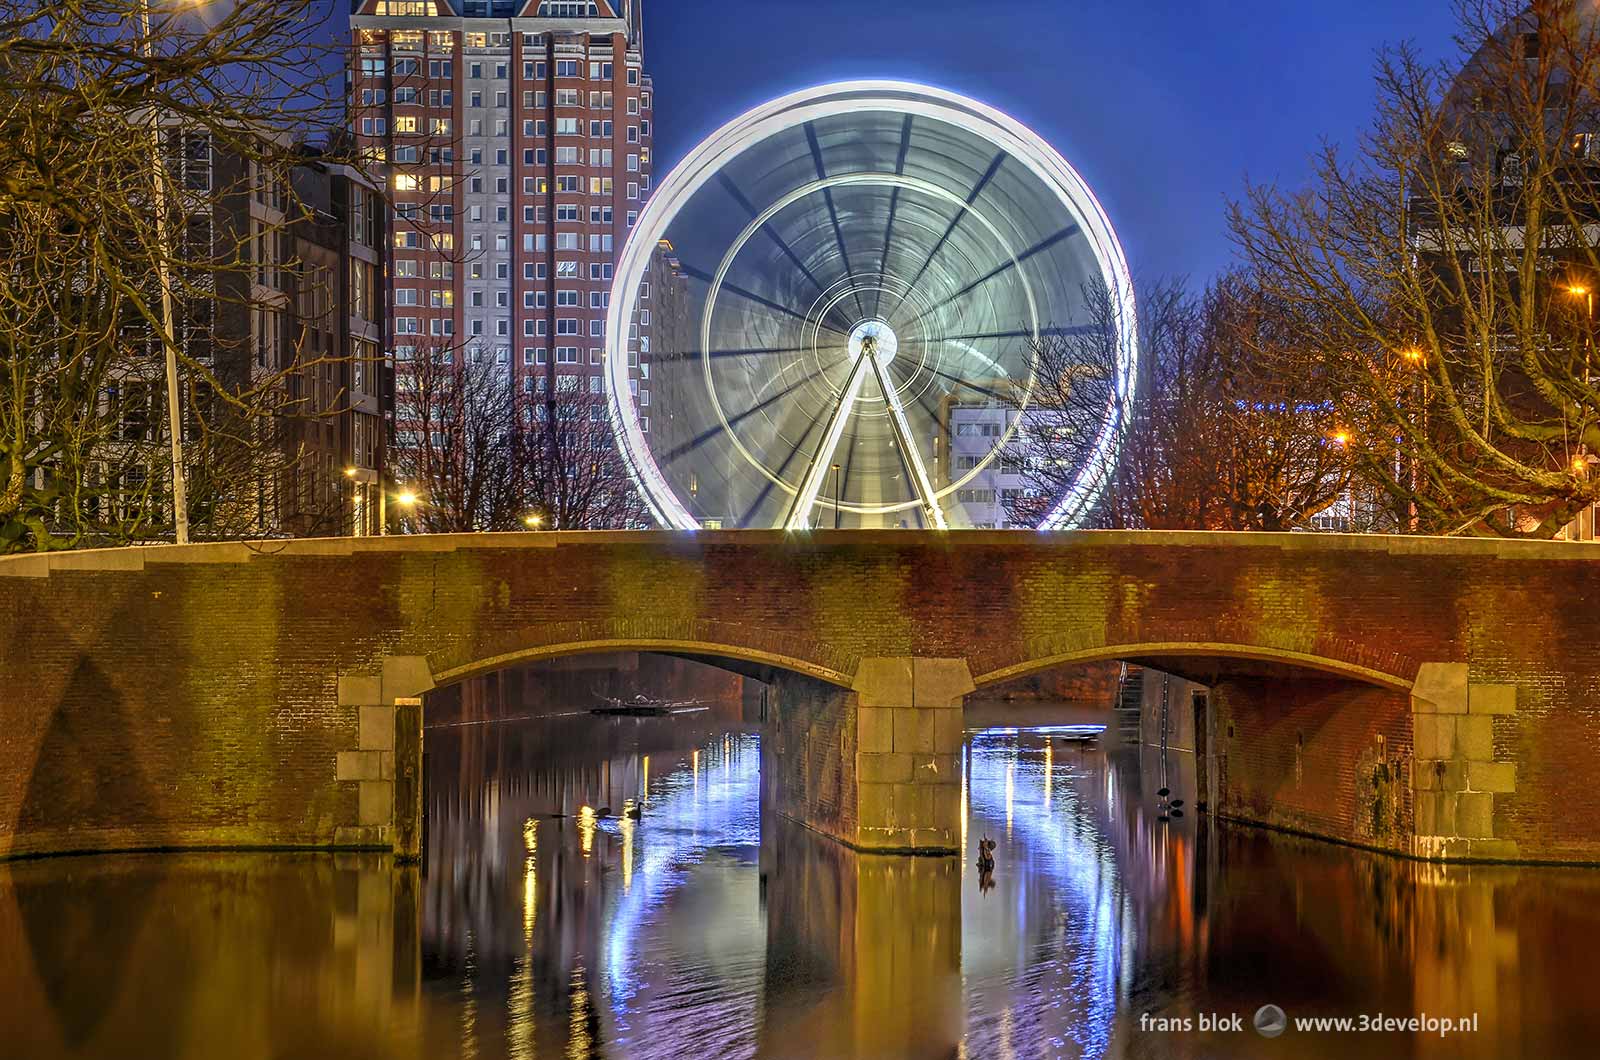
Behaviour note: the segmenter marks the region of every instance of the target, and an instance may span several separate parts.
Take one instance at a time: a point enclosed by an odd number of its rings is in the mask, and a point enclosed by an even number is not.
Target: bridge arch
[[[1156,664],[1164,660],[1217,660],[1272,664],[1354,681],[1394,691],[1410,692],[1415,685],[1416,665],[1397,661],[1384,667],[1375,660],[1361,661],[1308,651],[1266,645],[1220,641],[1144,640],[1052,651],[1024,660],[980,671],[975,665],[973,681],[979,689],[1059,667],[1113,661],[1146,662]]]

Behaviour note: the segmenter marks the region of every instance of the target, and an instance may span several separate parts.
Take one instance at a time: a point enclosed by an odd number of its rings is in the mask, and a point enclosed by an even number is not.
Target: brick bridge
[[[1600,779],[1600,553],[1585,545],[1317,535],[826,532],[807,538],[768,533],[541,534],[379,538],[122,549],[0,559],[0,856],[69,851],[223,846],[415,848],[420,799],[420,699],[430,689],[523,661],[595,651],[649,650],[706,656],[776,684],[764,784],[781,812],[860,848],[950,850],[958,833],[961,702],[976,689],[1050,667],[1115,658],[1141,662],[1209,684],[1197,798],[1221,814],[1417,856],[1600,862],[1600,826],[1585,812]]]

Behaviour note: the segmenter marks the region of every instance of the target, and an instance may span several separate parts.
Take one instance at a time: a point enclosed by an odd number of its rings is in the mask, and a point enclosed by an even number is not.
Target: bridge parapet
[[[216,544],[0,558],[0,837],[0,855],[133,847],[393,845],[398,824],[379,834],[384,785],[400,775],[373,735],[393,723],[373,712],[445,683],[528,659],[602,650],[653,650],[733,660],[816,682],[827,696],[853,698],[852,742],[884,731],[868,710],[890,710],[889,745],[853,746],[850,773],[890,787],[867,792],[897,829],[926,794],[901,790],[907,755],[949,755],[952,707],[930,753],[896,746],[895,712],[929,709],[913,703],[864,705],[871,660],[959,660],[979,688],[1036,669],[1098,659],[1146,659],[1212,684],[1222,811],[1412,854],[1600,861],[1600,830],[1568,808],[1600,779],[1600,625],[1590,617],[1600,594],[1600,553],[1586,545],[1309,535],[845,532],[839,533],[533,534]],[[912,818],[932,836],[945,826],[937,810]]]

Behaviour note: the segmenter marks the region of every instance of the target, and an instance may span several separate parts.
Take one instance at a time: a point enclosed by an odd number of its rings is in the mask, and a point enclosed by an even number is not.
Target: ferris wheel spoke
[[[888,380],[876,357],[868,354],[859,359],[869,362],[891,413],[891,422],[904,463],[923,505],[924,514],[934,528],[942,530],[949,529],[943,510],[939,504],[934,486],[923,461],[897,390]]]
[[[1081,230],[1077,224],[1071,224],[992,269],[987,273],[919,313],[908,322],[907,326],[919,323],[927,317],[967,296],[985,284],[991,282],[1039,254],[1078,234]]]
[[[762,225],[762,230],[768,237],[810,283],[819,291],[826,290],[791,247],[777,232],[771,224]],[[719,181],[732,198],[753,218],[759,217],[759,212],[735,182],[725,172],[719,175]]]
[[[857,358],[844,388],[829,420],[821,441],[806,469],[784,522],[784,530],[806,530],[810,524],[811,513],[865,379],[869,362],[875,362],[875,358],[869,354]]]
[[[834,197],[831,189],[823,188],[824,201],[832,224],[843,266],[843,273],[847,282],[854,272],[843,234]],[[819,181],[826,181],[828,176],[814,124],[809,122],[805,126],[806,136]],[[854,298],[858,312],[865,318],[865,312],[858,289],[854,293]]]
[[[998,172],[1007,157],[1006,151],[1001,150],[994,158],[986,171],[965,200],[965,207],[957,213],[927,256],[924,262],[907,286],[907,292],[914,289],[971,211],[971,208]],[[905,296],[903,293],[892,312],[897,312],[904,303]]]
[[[875,297],[874,317],[881,316],[885,276],[888,266],[888,258],[892,245],[892,240],[902,189],[897,185],[892,191],[885,230],[883,249],[879,261],[879,281]],[[904,117],[895,170],[896,176],[903,176],[910,144],[914,121],[914,116],[909,114]]]

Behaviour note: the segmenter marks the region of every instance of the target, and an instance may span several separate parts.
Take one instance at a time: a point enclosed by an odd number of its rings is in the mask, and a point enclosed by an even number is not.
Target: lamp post
[[[186,484],[182,448],[182,425],[176,351],[176,339],[172,290],[166,255],[169,250],[167,228],[166,193],[163,170],[160,113],[152,108],[151,119],[152,172],[154,191],[153,199],[157,248],[156,267],[160,292],[172,471],[172,487],[176,543],[183,546],[189,543]],[[141,53],[147,62],[153,59],[149,0],[140,0],[139,13]]]
[[[831,465],[834,475],[835,514],[834,529],[838,530],[841,526],[841,511],[842,497],[839,493],[841,465],[836,462]]]

